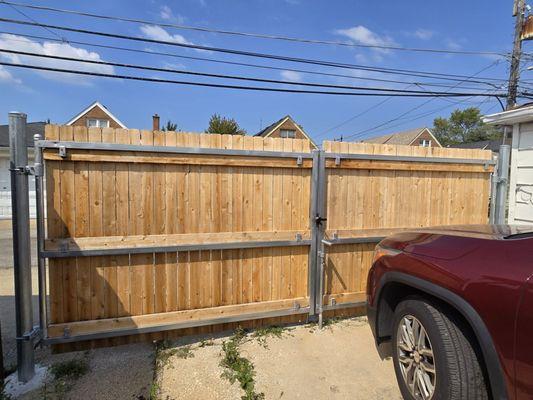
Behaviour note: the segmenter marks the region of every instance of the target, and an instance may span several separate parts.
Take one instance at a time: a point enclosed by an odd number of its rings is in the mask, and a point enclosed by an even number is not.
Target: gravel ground
[[[240,388],[238,383],[231,384],[228,380],[221,378],[224,369],[219,365],[221,357],[222,345],[222,339],[214,339],[202,348],[197,344],[191,345],[190,356],[186,358],[179,354],[171,356],[158,374],[158,383],[161,399],[192,400],[200,399],[205,400],[240,399],[244,392]]]
[[[349,399],[353,400],[380,399],[394,400],[401,398],[396,382],[391,360],[382,361],[377,354],[370,329],[365,318],[355,318],[340,321],[320,330],[315,327],[299,326],[278,338],[268,338],[266,347],[254,341],[243,344],[241,354],[250,360],[255,366],[257,391],[265,393],[265,399]]]
[[[369,327],[365,318],[353,318],[337,322],[320,330],[314,325],[303,325],[285,329],[281,337],[269,337],[259,340],[250,333],[239,347],[241,355],[254,364],[256,393],[264,393],[265,399],[312,399],[391,400],[402,399],[397,386],[391,360],[382,361],[377,354]],[[201,399],[215,399],[226,400],[239,399],[244,393],[238,386],[230,384],[225,378],[221,377],[223,370],[220,366],[222,341],[229,337],[214,340],[210,346],[191,345],[192,358],[171,357],[160,373],[161,398],[186,400]]]

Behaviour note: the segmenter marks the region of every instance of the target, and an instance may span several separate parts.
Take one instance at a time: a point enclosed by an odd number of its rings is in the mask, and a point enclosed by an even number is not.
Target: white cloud
[[[181,34],[170,34],[164,29],[158,26],[150,25],[143,25],[140,29],[147,38],[157,40],[173,42],[183,44],[193,44],[184,38]]]
[[[434,34],[434,32],[430,30],[424,29],[418,29],[414,32],[414,36],[422,40],[428,40],[432,38]]]
[[[194,43],[190,42],[183,36],[179,34],[171,34],[164,29],[158,26],[150,25],[144,25],[140,28],[145,37],[150,39],[177,43],[182,44],[193,45]],[[200,52],[207,53],[211,53],[211,50],[194,49],[195,51]]]
[[[449,39],[446,41],[446,45],[449,49],[454,50],[460,50],[462,49],[462,45],[456,41]]]
[[[85,50],[85,49],[72,46],[66,43],[58,43],[48,42],[40,43],[20,36],[9,34],[0,34],[0,47],[7,49],[41,54],[84,59],[98,61],[102,60],[98,53]],[[111,66],[90,64],[71,61],[52,59],[5,53],[1,53],[0,58],[5,59],[12,63],[21,64],[28,64],[54,68],[113,74],[115,69]],[[43,71],[35,71],[40,75],[48,79],[59,80],[66,83],[86,85],[89,84],[92,78],[85,76]]]
[[[20,79],[15,78],[9,71],[2,66],[0,66],[0,82],[7,83],[14,83],[18,84],[22,83]]]
[[[162,5],[160,9],[160,17],[165,20],[170,21],[176,22],[180,24],[182,24],[185,20],[183,16],[179,15],[175,15],[172,10],[168,5]]]
[[[371,46],[391,46],[396,44],[392,38],[388,36],[381,36],[372,31],[364,26],[360,25],[351,28],[345,29],[336,30],[335,32],[340,35],[347,37],[353,43]],[[389,52],[385,49],[374,49],[383,53]]]
[[[282,78],[291,81],[300,82],[302,79],[302,74],[295,71],[291,71],[285,70],[280,73]]]

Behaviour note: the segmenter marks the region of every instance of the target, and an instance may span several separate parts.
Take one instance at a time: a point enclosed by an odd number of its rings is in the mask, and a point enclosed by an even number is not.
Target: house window
[[[425,139],[421,139],[419,143],[420,146],[423,147],[431,147],[431,140]]]
[[[295,132],[297,131],[293,130],[285,129],[281,129],[280,132],[280,137],[283,138],[294,138],[296,137]]]
[[[109,126],[109,120],[105,119],[96,119],[92,118],[87,120],[87,126],[89,127],[108,128]]]

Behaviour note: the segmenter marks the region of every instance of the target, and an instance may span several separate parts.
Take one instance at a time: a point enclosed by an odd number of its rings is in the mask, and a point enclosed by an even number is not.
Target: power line
[[[260,53],[230,49],[209,46],[205,46],[161,40],[138,37],[99,31],[95,31],[54,25],[29,22],[4,18],[0,18],[0,22],[4,22],[29,26],[38,26],[73,32],[120,39],[173,46],[238,55],[251,57],[262,58],[316,65],[348,69],[364,70],[374,72],[401,75],[416,76],[430,78],[441,77],[440,79],[457,81],[457,79],[450,79],[447,77],[464,78],[468,76],[463,75],[410,70],[368,66],[346,63],[340,63],[321,60],[283,56],[272,54]],[[505,81],[505,79],[484,77],[479,79],[494,81]]]
[[[6,53],[34,57],[84,63],[135,69],[188,75],[210,77],[226,79],[230,79],[268,83],[313,87],[353,90],[363,90],[396,93],[428,93],[440,95],[441,94],[450,94],[445,92],[429,92],[426,90],[413,90],[356,86],[336,85],[278,80],[248,77],[234,75],[216,74],[166,68],[146,66],[142,65],[93,60],[51,55],[6,49],[0,48],[0,53]]]
[[[162,27],[196,31],[229,35],[295,42],[310,44],[332,45],[350,47],[401,51],[422,52],[426,53],[449,54],[495,56],[505,57],[507,53],[501,53],[490,51],[455,50],[427,48],[420,48],[386,45],[373,45],[349,43],[338,41],[332,41],[312,39],[300,38],[285,36],[233,31],[170,23],[164,23],[139,19],[97,14],[93,13],[42,6],[0,0],[0,3],[44,11],[68,14],[101,19],[151,25]]]
[[[382,131],[385,129],[389,130],[390,129],[407,124],[408,123],[415,121],[428,116],[444,110],[459,104],[464,104],[469,100],[468,98],[462,101],[459,101],[453,104],[449,104],[443,107],[436,109],[431,110],[423,113],[417,114],[406,120],[398,124],[393,125],[386,128],[382,128],[376,132]],[[478,107],[487,102],[490,97],[486,97],[488,98],[475,103]],[[493,106],[497,106],[497,103]],[[404,119],[406,118],[401,118]]]
[[[18,5],[17,4],[6,2],[2,0],[0,0],[0,2],[6,4],[18,13],[20,14],[29,20],[39,24],[39,22],[35,19],[28,15],[14,6]],[[48,28],[44,27],[42,28],[44,29],[50,33],[51,33],[60,39],[64,39],[62,37],[52,30]]]
[[[485,95],[473,93],[463,93],[449,92],[417,94],[415,93],[391,93],[359,92],[342,92],[287,89],[264,87],[245,86],[196,82],[154,78],[125,75],[121,75],[84,71],[47,67],[23,64],[11,63],[0,61],[0,65],[35,70],[55,72],[90,76],[111,78],[129,80],[186,85],[219,88],[259,91],[291,93],[314,94],[338,95],[349,96],[385,96],[408,97],[469,97]],[[490,95],[494,97],[504,97],[503,93]],[[527,94],[533,96],[533,94]]]
[[[351,122],[357,118],[364,115],[373,110],[377,108],[387,102],[391,100],[394,97],[389,97],[371,106],[349,118],[340,123],[321,132],[313,138],[316,139],[321,137],[327,133],[331,131],[339,128]],[[404,88],[406,89],[408,88],[413,85],[409,85]]]
[[[321,72],[309,70],[279,67],[256,64],[238,62],[215,59],[203,57],[187,56],[174,53],[163,52],[152,50],[146,50],[123,47],[99,44],[88,42],[69,40],[64,39],[60,40],[48,37],[34,35],[0,31],[0,34],[13,35],[34,39],[64,43],[65,41],[70,44],[74,44],[99,48],[153,55],[158,55],[182,59],[201,61],[223,64],[241,66],[262,69],[280,71],[289,71],[320,76],[337,77],[358,80],[392,83],[403,84],[423,84],[424,86],[445,87],[451,87],[447,84],[434,82],[410,82],[380,78],[370,77],[365,77],[342,74]],[[469,81],[469,83],[476,83],[488,85],[494,87],[494,85],[487,82],[479,81]],[[18,39],[9,37],[4,39],[6,40],[26,43],[28,42]],[[480,88],[463,86],[462,88],[476,90]],[[431,78],[434,79],[442,79],[440,78]]]
[[[359,137],[364,134],[373,130],[389,125],[390,123],[400,119],[405,116],[429,103],[434,100],[434,98],[426,101],[421,104],[414,107],[410,109],[396,117],[392,119],[373,127],[359,131],[347,137],[348,138],[354,138]],[[497,60],[480,70],[471,76],[470,78],[472,78],[486,70],[498,64],[501,60]],[[499,96],[495,96],[491,95],[496,98]],[[458,83],[454,88],[459,85]],[[505,96],[500,96],[503,97]]]

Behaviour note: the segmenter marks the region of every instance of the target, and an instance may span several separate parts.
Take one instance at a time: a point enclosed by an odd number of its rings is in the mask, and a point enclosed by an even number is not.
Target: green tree
[[[209,122],[209,125],[205,132],[207,133],[220,134],[241,135],[245,135],[246,131],[240,127],[234,119],[222,117],[217,114],[213,114]]]
[[[177,131],[178,129],[177,124],[172,122],[173,121],[168,120],[166,124],[162,129],[162,131]]]
[[[451,145],[460,143],[464,143],[495,139],[501,137],[500,132],[494,127],[490,125],[484,124],[481,118],[481,111],[475,107],[470,107],[463,110],[457,109],[452,112],[449,118],[445,118],[439,117],[434,119],[433,128],[433,133],[443,146]]]

